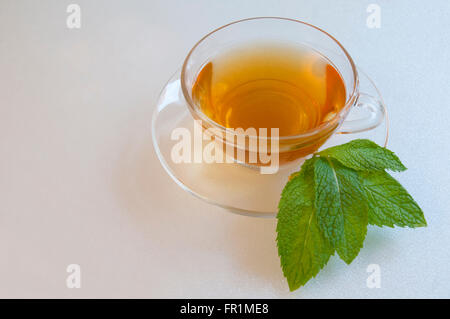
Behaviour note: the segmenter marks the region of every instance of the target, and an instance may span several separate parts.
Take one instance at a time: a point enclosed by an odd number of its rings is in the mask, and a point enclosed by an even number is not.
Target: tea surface
[[[246,46],[236,47],[214,58],[201,69],[192,90],[193,101],[198,104],[203,113],[220,125],[230,128],[269,128],[279,128],[280,137],[300,134],[312,129],[324,122],[329,120],[345,105],[346,93],[344,82],[336,69],[324,56],[306,47],[281,44],[272,44],[259,43]]]

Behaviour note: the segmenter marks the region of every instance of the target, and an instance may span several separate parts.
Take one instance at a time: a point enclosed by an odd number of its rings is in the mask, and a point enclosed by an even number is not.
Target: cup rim
[[[183,95],[189,106],[202,120],[208,123],[212,126],[226,132],[236,135],[233,129],[224,126],[214,121],[197,108],[189,93],[188,89],[185,82],[185,75],[188,62],[192,54],[199,45],[213,34],[232,25],[248,21],[269,19],[272,20],[281,20],[298,23],[317,30],[324,34],[336,43],[344,53],[351,66],[354,80],[352,91],[341,110],[330,120],[300,134],[294,135],[280,136],[275,139],[280,140],[285,140],[298,139],[313,136],[320,132],[324,131],[336,124],[342,114],[344,114],[344,118],[350,108],[354,103],[358,94],[359,78],[356,66],[353,60],[348,52],[338,40],[330,34],[324,30],[309,23],[300,20],[282,17],[270,16],[262,16],[260,17],[254,17],[237,20],[224,25],[215,29],[204,36],[193,46],[186,57],[182,66],[180,79],[181,87]],[[260,140],[261,138],[270,140],[274,138],[270,137],[258,137]]]

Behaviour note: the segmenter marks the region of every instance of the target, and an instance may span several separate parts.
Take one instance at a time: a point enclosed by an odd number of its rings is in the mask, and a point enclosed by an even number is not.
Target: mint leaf
[[[315,162],[314,169],[315,191],[315,207],[317,211],[318,223],[319,227],[342,259],[349,264],[358,254],[363,245],[363,242],[367,231],[368,215],[368,208],[364,191],[361,182],[360,177],[357,172],[344,166],[334,159],[318,157]]]
[[[413,227],[427,226],[422,210],[407,192],[385,169],[401,171],[406,169],[394,153],[368,140],[356,140],[349,143],[324,150],[305,162],[299,172],[293,173],[283,191],[279,206],[277,230],[277,244],[283,272],[288,281],[290,289],[294,290],[303,285],[323,268],[335,251],[348,264],[352,262],[362,248],[367,230],[367,225]]]
[[[281,265],[284,275],[287,279],[291,291],[296,290],[319,272],[327,263],[334,250],[321,233],[318,226],[314,206],[314,165],[315,158],[305,161],[299,174],[293,175],[283,190],[279,206],[277,229],[277,241],[278,251],[281,261]]]
[[[360,171],[378,171],[387,169],[393,171],[404,171],[406,168],[395,154],[391,151],[367,139],[357,139],[345,144],[332,147],[318,153],[321,156],[329,156],[336,159],[345,166]]]
[[[387,172],[382,171],[373,173],[360,172],[363,180],[363,186],[367,197],[369,208],[368,220],[371,225],[394,227],[394,225],[402,227],[422,227],[427,225],[422,211],[418,205],[405,189],[391,176]]]

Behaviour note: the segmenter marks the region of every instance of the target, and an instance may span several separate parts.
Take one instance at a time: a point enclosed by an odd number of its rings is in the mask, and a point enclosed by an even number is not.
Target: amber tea
[[[316,51],[304,46],[288,44],[262,43],[243,46],[235,47],[226,51],[209,61],[200,71],[192,88],[192,98],[203,113],[219,125],[232,129],[267,128],[268,132],[273,128],[279,128],[279,137],[296,136],[309,131],[330,120],[343,108],[346,102],[346,91],[344,82],[340,74],[328,59]],[[329,131],[313,143],[302,143],[301,136],[295,148],[290,147],[289,151],[282,151],[283,144],[280,149],[280,164],[294,160],[311,153],[318,149],[332,132]]]
[[[213,59],[202,68],[192,89],[192,96],[199,105],[202,112],[218,124],[230,128],[279,128],[279,136],[285,136],[297,135],[308,131],[329,120],[345,105],[346,93],[344,82],[336,68],[323,56],[314,50],[301,46],[281,44],[256,44],[234,48]]]

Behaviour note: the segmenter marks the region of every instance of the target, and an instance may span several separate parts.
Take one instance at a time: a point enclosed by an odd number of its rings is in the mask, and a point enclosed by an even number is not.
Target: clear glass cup
[[[359,91],[359,77],[357,69],[351,57],[342,45],[332,36],[326,32],[310,24],[293,19],[273,17],[259,17],[246,19],[230,23],[211,32],[202,38],[191,50],[187,56],[182,67],[180,79],[182,94],[186,104],[195,120],[201,120],[203,128],[218,133],[214,138],[224,144],[232,144],[235,149],[245,148],[246,158],[259,150],[251,149],[248,145],[257,145],[248,142],[240,145],[236,144],[236,133],[226,134],[230,129],[215,122],[201,111],[201,106],[196,104],[192,97],[192,88],[202,67],[213,59],[218,54],[233,47],[260,41],[293,44],[297,44],[308,47],[316,51],[328,59],[335,67],[341,75],[345,85],[347,97],[345,105],[333,118],[310,130],[301,134],[290,136],[282,136],[273,141],[269,137],[268,146],[272,143],[278,143],[279,155],[278,153],[279,165],[283,165],[300,159],[315,152],[334,133],[339,129],[343,133],[352,133],[365,131],[375,128],[382,122],[384,115],[383,103],[377,98]],[[357,107],[363,115],[361,119],[345,122],[346,116],[353,107]],[[246,135],[246,139],[255,139],[258,137]],[[253,165],[265,165],[260,163],[245,163]],[[237,154],[236,149],[228,154]],[[225,135],[233,138],[224,139]]]

